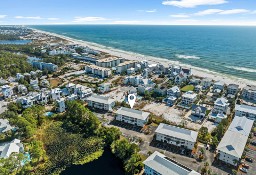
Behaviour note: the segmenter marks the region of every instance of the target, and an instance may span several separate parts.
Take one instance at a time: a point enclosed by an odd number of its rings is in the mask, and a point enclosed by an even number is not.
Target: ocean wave
[[[200,57],[193,55],[185,55],[177,54],[175,55],[177,58],[184,59],[200,59]]]
[[[243,67],[229,66],[225,66],[228,68],[237,70],[246,72],[255,73],[256,73],[256,69],[247,68]]]

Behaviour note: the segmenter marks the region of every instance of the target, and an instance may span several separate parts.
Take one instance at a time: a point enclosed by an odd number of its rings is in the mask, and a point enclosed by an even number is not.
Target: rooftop
[[[177,127],[175,126],[168,125],[163,123],[161,123],[158,127],[155,132],[158,133],[173,137],[182,139],[193,142],[196,142],[197,137],[198,133],[198,132],[191,130],[186,129]]]
[[[85,100],[89,101],[93,101],[99,103],[110,104],[116,100],[109,98],[111,97],[102,96],[94,94],[92,95]]]
[[[247,113],[256,114],[256,107],[247,105],[236,105],[235,108],[235,110],[242,111]]]
[[[124,58],[114,57],[109,57],[107,58],[106,58],[98,60],[98,62],[108,62],[122,59]]]
[[[123,66],[134,63],[137,63],[137,61],[133,60],[128,60],[130,61],[126,61],[118,65],[118,67]]]
[[[118,114],[126,116],[133,118],[136,118],[142,120],[146,120],[148,117],[150,113],[138,110],[136,110],[124,107],[119,108],[116,112],[116,114]]]
[[[235,116],[233,120],[228,129],[228,130],[237,132],[242,134],[245,135],[249,136],[250,132],[254,122],[254,120],[246,119],[248,118],[244,117]]]
[[[215,105],[221,106],[225,106],[228,105],[228,100],[227,99],[222,97],[223,98],[219,98],[215,101]]]
[[[147,166],[153,169],[159,173],[165,175],[200,175],[200,174],[193,170],[175,161],[156,151],[146,159],[143,163]]]

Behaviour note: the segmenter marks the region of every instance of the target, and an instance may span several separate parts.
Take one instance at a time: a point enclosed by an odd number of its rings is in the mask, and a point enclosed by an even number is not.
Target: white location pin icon
[[[136,97],[134,94],[129,94],[128,97],[128,101],[130,105],[130,106],[132,109],[135,103]]]

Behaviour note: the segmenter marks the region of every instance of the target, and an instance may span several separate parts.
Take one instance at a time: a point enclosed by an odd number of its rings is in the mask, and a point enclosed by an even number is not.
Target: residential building
[[[207,108],[206,107],[194,104],[192,106],[192,110],[191,115],[201,118],[204,118],[206,114]]]
[[[150,113],[138,110],[131,109],[129,108],[121,107],[115,112],[116,116],[116,120],[131,124],[136,126],[140,126],[142,127],[148,122],[149,116]]]
[[[252,120],[256,120],[256,107],[254,106],[244,105],[240,105],[236,104],[235,107],[235,116],[243,117],[243,116],[247,117],[247,118]]]
[[[143,162],[144,166],[144,174],[147,175],[199,175],[201,174],[181,164],[174,160],[169,158],[162,154],[156,151],[152,154]]]
[[[235,117],[224,135],[217,148],[218,155],[217,156],[218,159],[226,163],[230,164],[234,166],[238,166],[237,165],[241,159],[245,147],[252,127],[253,125],[254,120],[247,119],[246,117],[241,117],[235,116]]]
[[[57,111],[61,113],[65,111],[66,108],[65,103],[65,102],[64,98],[60,98],[62,99],[57,100],[57,106],[58,104]]]
[[[182,95],[182,104],[186,105],[190,105],[196,101],[197,99],[197,94],[192,91],[189,91],[185,93]]]
[[[100,84],[98,89],[101,93],[105,93],[110,91],[111,87],[111,83],[102,83],[104,84]]]
[[[175,103],[177,99],[175,96],[169,96],[166,100],[167,105],[169,106],[173,106]]]
[[[110,68],[115,67],[124,62],[125,60],[124,58],[114,57],[107,57],[109,58],[100,59],[96,61],[96,65],[100,67]]]
[[[0,119],[0,133],[4,133],[13,129],[14,128],[10,125],[8,120],[6,119]]]
[[[108,111],[112,111],[114,106],[115,106],[115,100],[110,98],[110,97],[103,96],[92,94],[94,95],[92,95],[86,99],[87,102],[89,107],[97,108],[98,109],[102,109]]]
[[[246,99],[256,101],[256,86],[252,85],[248,85],[243,89],[242,93],[242,97]]]
[[[179,97],[181,94],[180,90],[178,86],[175,86],[167,90],[167,96],[170,96]]]
[[[211,87],[213,82],[212,83],[212,79],[207,78],[203,78],[205,79],[201,80],[201,83],[202,87],[204,90],[210,88]]]
[[[39,83],[38,79],[34,79],[33,81],[31,78],[30,83],[31,87],[35,90],[39,90],[40,88],[39,87]]]
[[[28,90],[26,86],[21,84],[19,84],[18,87],[18,92],[24,95],[28,93]]]
[[[92,74],[96,76],[99,76],[101,78],[107,78],[111,76],[112,74],[112,73],[111,69],[97,66],[95,65],[88,65],[86,66],[85,67],[85,72],[88,74]]]
[[[239,89],[239,85],[235,84],[229,84],[227,87],[227,94],[236,95],[238,93]]]
[[[58,70],[58,66],[52,63],[38,62],[34,62],[36,61],[32,62],[32,66],[38,69],[43,70],[47,70],[51,72],[56,72]]]
[[[219,98],[215,101],[214,106],[214,107],[209,115],[209,119],[211,119],[219,123],[222,119],[227,118],[227,114],[229,114],[229,104],[227,99],[222,97],[223,98]]]
[[[50,93],[50,96],[53,101],[58,100],[61,98],[61,92],[60,88],[54,88],[56,89],[52,89]]]
[[[16,78],[19,82],[20,79],[24,79],[24,75],[20,74],[22,73],[18,73],[16,74]]]
[[[24,152],[24,148],[23,145],[20,140],[16,139],[13,140],[13,141],[5,143],[0,144],[0,158],[8,158],[11,154],[16,153],[20,153]]]
[[[8,85],[5,85],[1,87],[2,89],[2,93],[4,98],[11,98],[11,97],[13,94],[13,88],[12,87]]]
[[[117,68],[116,72],[120,74],[127,71],[127,69],[131,68],[135,68],[137,63],[139,62],[131,60],[130,61],[126,61],[118,65]]]
[[[156,136],[156,140],[159,141],[173,145],[191,150],[194,148],[194,144],[195,144],[197,140],[198,132],[182,128],[161,123],[158,127],[155,132]]]
[[[202,85],[196,85],[194,91],[200,93],[198,92],[202,91],[203,87]]]
[[[214,83],[213,86],[213,90],[214,90],[218,89],[222,91],[224,88],[225,84],[223,83],[224,82],[218,81]]]

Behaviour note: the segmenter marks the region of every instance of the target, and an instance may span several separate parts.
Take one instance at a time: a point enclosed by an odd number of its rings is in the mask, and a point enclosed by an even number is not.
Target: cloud
[[[250,13],[252,14],[256,14],[256,10],[255,10]]]
[[[33,19],[37,20],[44,19],[42,17],[38,16],[27,16],[29,17],[21,16],[15,16],[16,19]]]
[[[190,16],[191,15],[183,14],[174,14],[169,16],[172,16],[170,17],[177,18],[189,18]]]
[[[154,13],[157,12],[157,9],[153,9],[149,10],[136,10],[139,12]]]
[[[128,20],[126,21],[113,21],[112,24],[141,24],[144,22],[142,21]]]
[[[91,22],[100,21],[104,21],[108,19],[101,17],[75,17],[73,21],[74,22],[78,23],[82,22],[80,23],[87,22]]]
[[[202,16],[214,14],[219,13],[224,11],[220,9],[209,9],[207,10],[200,11],[194,14],[196,16]]]
[[[59,18],[47,18],[47,20],[59,20]]]
[[[198,6],[207,5],[217,5],[227,3],[227,1],[225,0],[166,0],[161,3],[164,5],[169,5],[178,7],[183,8],[193,8]]]
[[[233,9],[231,10],[225,10],[217,14],[225,15],[236,14],[247,13],[251,11],[244,9]]]
[[[8,15],[0,15],[0,19],[2,19],[6,17]]]

